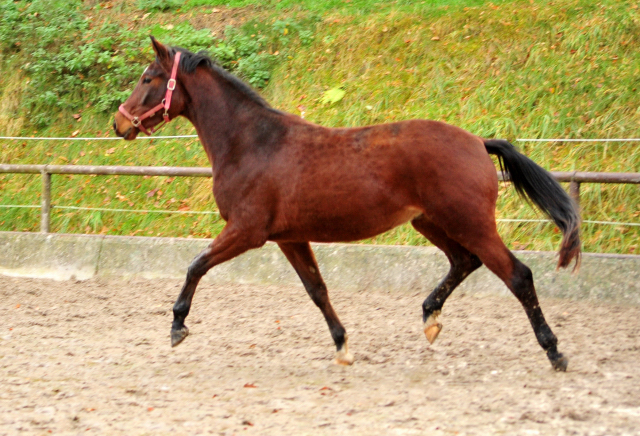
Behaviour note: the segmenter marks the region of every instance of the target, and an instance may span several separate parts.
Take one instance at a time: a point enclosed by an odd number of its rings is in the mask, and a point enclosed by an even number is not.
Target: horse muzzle
[[[116,112],[114,116],[113,128],[116,135],[126,140],[132,140],[136,138],[139,131],[132,123],[132,122],[125,117],[119,112]]]

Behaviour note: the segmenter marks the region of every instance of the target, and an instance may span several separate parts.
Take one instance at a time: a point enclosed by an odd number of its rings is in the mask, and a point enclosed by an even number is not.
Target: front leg
[[[214,266],[231,259],[253,248],[261,247],[267,241],[265,232],[241,229],[228,223],[222,231],[208,247],[197,256],[189,266],[185,282],[173,308],[174,318],[171,330],[171,343],[173,348],[178,345],[188,336],[188,329],[184,322],[189,313],[193,297],[197,286],[201,278]]]
[[[346,331],[341,323],[330,302],[327,289],[321,275],[314,255],[308,242],[300,243],[278,243],[280,248],[294,268],[302,281],[305,288],[312,300],[321,311],[324,316],[337,349],[335,363],[343,365],[351,365],[354,360],[353,356],[348,352],[347,336]]]

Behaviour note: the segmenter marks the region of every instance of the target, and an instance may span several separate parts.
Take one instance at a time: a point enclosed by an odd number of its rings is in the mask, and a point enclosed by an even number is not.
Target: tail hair
[[[575,259],[574,271],[579,268],[581,257],[580,224],[581,220],[578,206],[554,178],[550,173],[522,154],[508,141],[495,139],[484,140],[487,152],[497,156],[503,176],[509,179],[518,193],[528,201],[536,206],[556,224],[563,234],[563,238],[559,253],[558,268],[567,266]]]

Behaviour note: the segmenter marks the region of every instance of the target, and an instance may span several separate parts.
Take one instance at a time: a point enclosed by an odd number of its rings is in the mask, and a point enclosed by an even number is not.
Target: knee
[[[209,269],[207,265],[208,261],[208,257],[206,255],[200,254],[192,261],[188,268],[187,273],[187,280],[198,279],[205,275],[208,270]]]
[[[479,258],[479,257],[473,254],[469,257],[468,263],[469,261],[469,267],[470,271],[474,271],[480,267],[481,267],[483,263],[482,262]]]
[[[448,255],[448,259],[450,264],[450,269],[449,276],[457,278],[458,280],[462,280],[479,268],[483,264],[479,257],[471,253],[461,253],[463,254],[452,255]]]
[[[453,269],[462,272],[467,275],[479,268],[482,264],[482,262],[476,255],[468,253],[470,254],[465,256],[460,257],[450,260]]]

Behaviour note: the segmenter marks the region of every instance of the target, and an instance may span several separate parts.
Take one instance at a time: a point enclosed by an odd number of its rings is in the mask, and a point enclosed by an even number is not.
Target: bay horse
[[[299,276],[310,297],[323,313],[337,350],[335,363],[349,365],[355,360],[348,350],[347,334],[329,300],[327,290],[309,242],[345,242],[369,238],[409,221],[414,228],[445,253],[450,263],[450,271],[421,305],[425,337],[432,344],[443,326],[437,321],[447,297],[467,276],[484,264],[504,282],[523,306],[538,341],[556,371],[565,371],[569,360],[557,349],[557,338],[545,320],[536,295],[531,270],[512,254],[497,234],[495,213],[498,185],[497,171],[489,155],[497,155],[502,171],[508,175],[517,192],[541,209],[563,232],[557,267],[567,267],[575,258],[576,268],[580,260],[580,216],[577,206],[551,175],[504,140],[484,139],[452,125],[430,120],[413,120],[355,128],[326,128],[273,108],[251,88],[201,52],[195,54],[181,48],[165,46],[151,37],[156,59],[145,70],[131,95],[115,114],[114,128],[117,135],[132,141],[140,131],[149,134],[161,123],[183,115],[193,124],[213,168],[213,192],[220,214],[227,224],[213,242],[192,261],[173,310],[174,317],[171,330],[171,346],[179,345],[189,333],[185,323],[198,282],[212,267],[274,240]]]

